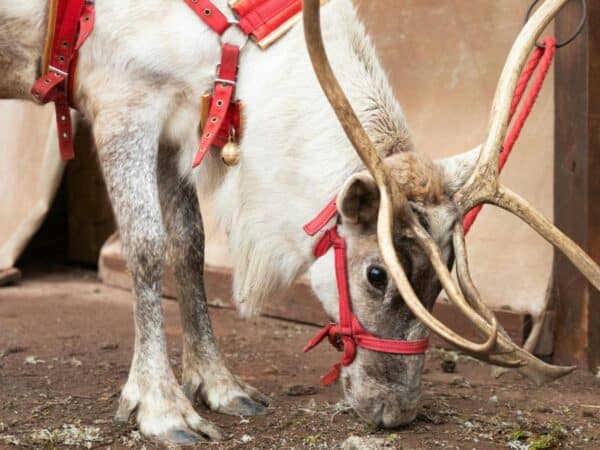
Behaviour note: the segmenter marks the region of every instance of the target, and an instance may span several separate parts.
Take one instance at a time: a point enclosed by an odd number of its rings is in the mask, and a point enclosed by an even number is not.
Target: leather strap
[[[44,52],[42,62],[42,75],[45,75],[47,73],[47,69],[50,64],[50,60],[52,55],[52,50],[54,42],[54,38],[56,29],[56,25],[58,12],[58,0],[49,0],[47,27],[46,39],[45,40]]]
[[[93,0],[57,0],[51,0],[49,10],[50,15],[48,22],[49,26],[54,25],[54,30],[48,30],[47,39],[52,38],[52,43],[48,65],[41,68],[43,75],[34,84],[31,92],[35,99],[41,103],[55,102],[55,107],[60,151],[62,160],[72,159],[74,155],[72,126],[69,105],[69,93],[73,87],[77,57],[77,52],[91,33],[94,23],[94,11]]]
[[[333,246],[334,250],[336,279],[339,299],[339,324],[332,323],[324,327],[308,344],[303,351],[308,352],[323,341],[327,337],[331,345],[343,353],[340,362],[334,365],[329,373],[322,377],[321,384],[326,385],[331,383],[339,378],[342,366],[348,366],[354,361],[358,347],[378,352],[396,354],[423,354],[429,346],[428,338],[411,341],[383,339],[374,336],[364,329],[352,311],[348,280],[348,275],[346,249],[346,241],[337,233],[337,224],[325,231],[315,248],[314,253],[316,258],[323,257]],[[331,201],[316,218],[304,227],[307,234],[314,235],[328,223],[337,213],[334,209],[336,201]]]
[[[227,29],[231,25],[229,19],[209,0],[185,0],[186,4],[211,28],[218,34],[222,35]]]
[[[282,24],[302,11],[302,0],[267,0],[260,2],[246,2],[237,6],[234,10],[240,15],[239,26],[246,34],[252,35],[257,42],[262,40],[271,32],[279,28]]]
[[[328,222],[334,218],[337,214],[336,196],[334,197],[318,215],[310,222],[303,227],[303,230],[310,236],[314,236],[326,226]]]
[[[217,79],[215,85],[213,94],[212,103],[207,121],[204,125],[200,142],[192,167],[194,168],[201,164],[204,158],[219,135],[221,129],[230,112],[231,106],[234,96],[238,68],[240,48],[229,44],[224,44],[222,48],[222,56]]]
[[[251,35],[261,48],[265,49],[275,42],[295,25],[300,19],[302,8],[302,0],[234,0],[229,4],[239,17],[239,26],[246,34]],[[325,4],[329,0],[321,0],[321,5]]]

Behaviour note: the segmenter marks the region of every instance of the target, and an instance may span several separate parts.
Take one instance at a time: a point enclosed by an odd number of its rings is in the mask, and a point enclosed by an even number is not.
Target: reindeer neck
[[[251,47],[241,60],[238,95],[245,105],[246,124],[242,144],[242,165],[228,173],[215,194],[223,228],[229,232],[230,245],[236,257],[234,296],[242,303],[242,311],[254,311],[260,303],[291,283],[299,274],[308,269],[314,260],[312,249],[315,243],[303,233],[302,226],[313,218],[339,191],[350,175],[364,168],[321,90],[308,57],[301,27],[297,26],[266,53]],[[377,146],[386,152],[399,151],[410,142],[401,112],[350,1],[338,0],[323,8],[324,34],[329,56],[341,84]]]

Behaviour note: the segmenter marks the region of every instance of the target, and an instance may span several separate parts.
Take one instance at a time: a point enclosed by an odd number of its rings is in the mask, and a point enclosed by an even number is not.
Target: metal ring
[[[555,48],[561,48],[569,44],[579,36],[583,30],[585,26],[587,19],[587,0],[580,0],[582,5],[582,18],[575,32],[568,38],[563,41],[557,43]],[[533,0],[527,11],[525,18],[525,24],[528,21],[533,11],[539,0]],[[540,49],[544,49],[546,45],[536,42],[536,46]]]

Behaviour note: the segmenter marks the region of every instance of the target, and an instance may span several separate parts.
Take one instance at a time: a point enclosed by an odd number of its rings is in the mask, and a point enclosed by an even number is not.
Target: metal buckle
[[[54,72],[54,73],[64,77],[66,79],[68,79],[69,74],[51,65],[49,65],[48,70],[50,72]]]
[[[239,21],[235,19],[229,19],[228,22],[230,25],[220,38],[221,45],[225,44],[229,44],[234,45],[239,47],[240,52],[244,49],[248,42],[249,38],[237,25],[239,25]],[[234,39],[227,39],[226,34],[233,32],[234,34],[233,36],[229,36]]]
[[[237,83],[234,81],[218,78],[216,78],[215,83],[219,83],[227,85],[230,85],[235,87]]]

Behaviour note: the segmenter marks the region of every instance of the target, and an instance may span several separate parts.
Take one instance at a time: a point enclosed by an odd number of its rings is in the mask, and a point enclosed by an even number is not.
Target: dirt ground
[[[261,318],[251,323],[240,319],[233,310],[212,308],[211,313],[219,344],[232,371],[276,400],[271,415],[255,418],[229,417],[213,413],[198,405],[202,415],[218,424],[231,436],[227,442],[202,445],[216,450],[237,448],[266,449],[340,448],[347,438],[354,436],[376,439],[387,448],[422,449],[438,448],[475,449],[509,448],[518,449],[570,448],[600,449],[600,379],[581,370],[559,382],[538,388],[513,373],[498,380],[490,376],[488,367],[460,356],[453,373],[444,373],[442,364],[450,356],[439,349],[430,350],[424,381],[424,398],[421,412],[413,425],[391,431],[376,430],[365,424],[343,405],[340,387],[320,388],[317,381],[338,357],[332,349],[322,346],[306,356],[301,348],[316,331],[313,327],[271,319]],[[155,444],[143,440],[133,425],[126,427],[112,424],[120,388],[126,379],[132,350],[131,295],[127,292],[106,287],[98,282],[94,272],[58,266],[43,272],[25,271],[25,280],[18,286],[0,289],[0,448],[156,448]],[[176,302],[164,301],[164,307],[171,360],[177,374],[181,362],[180,329]]]

